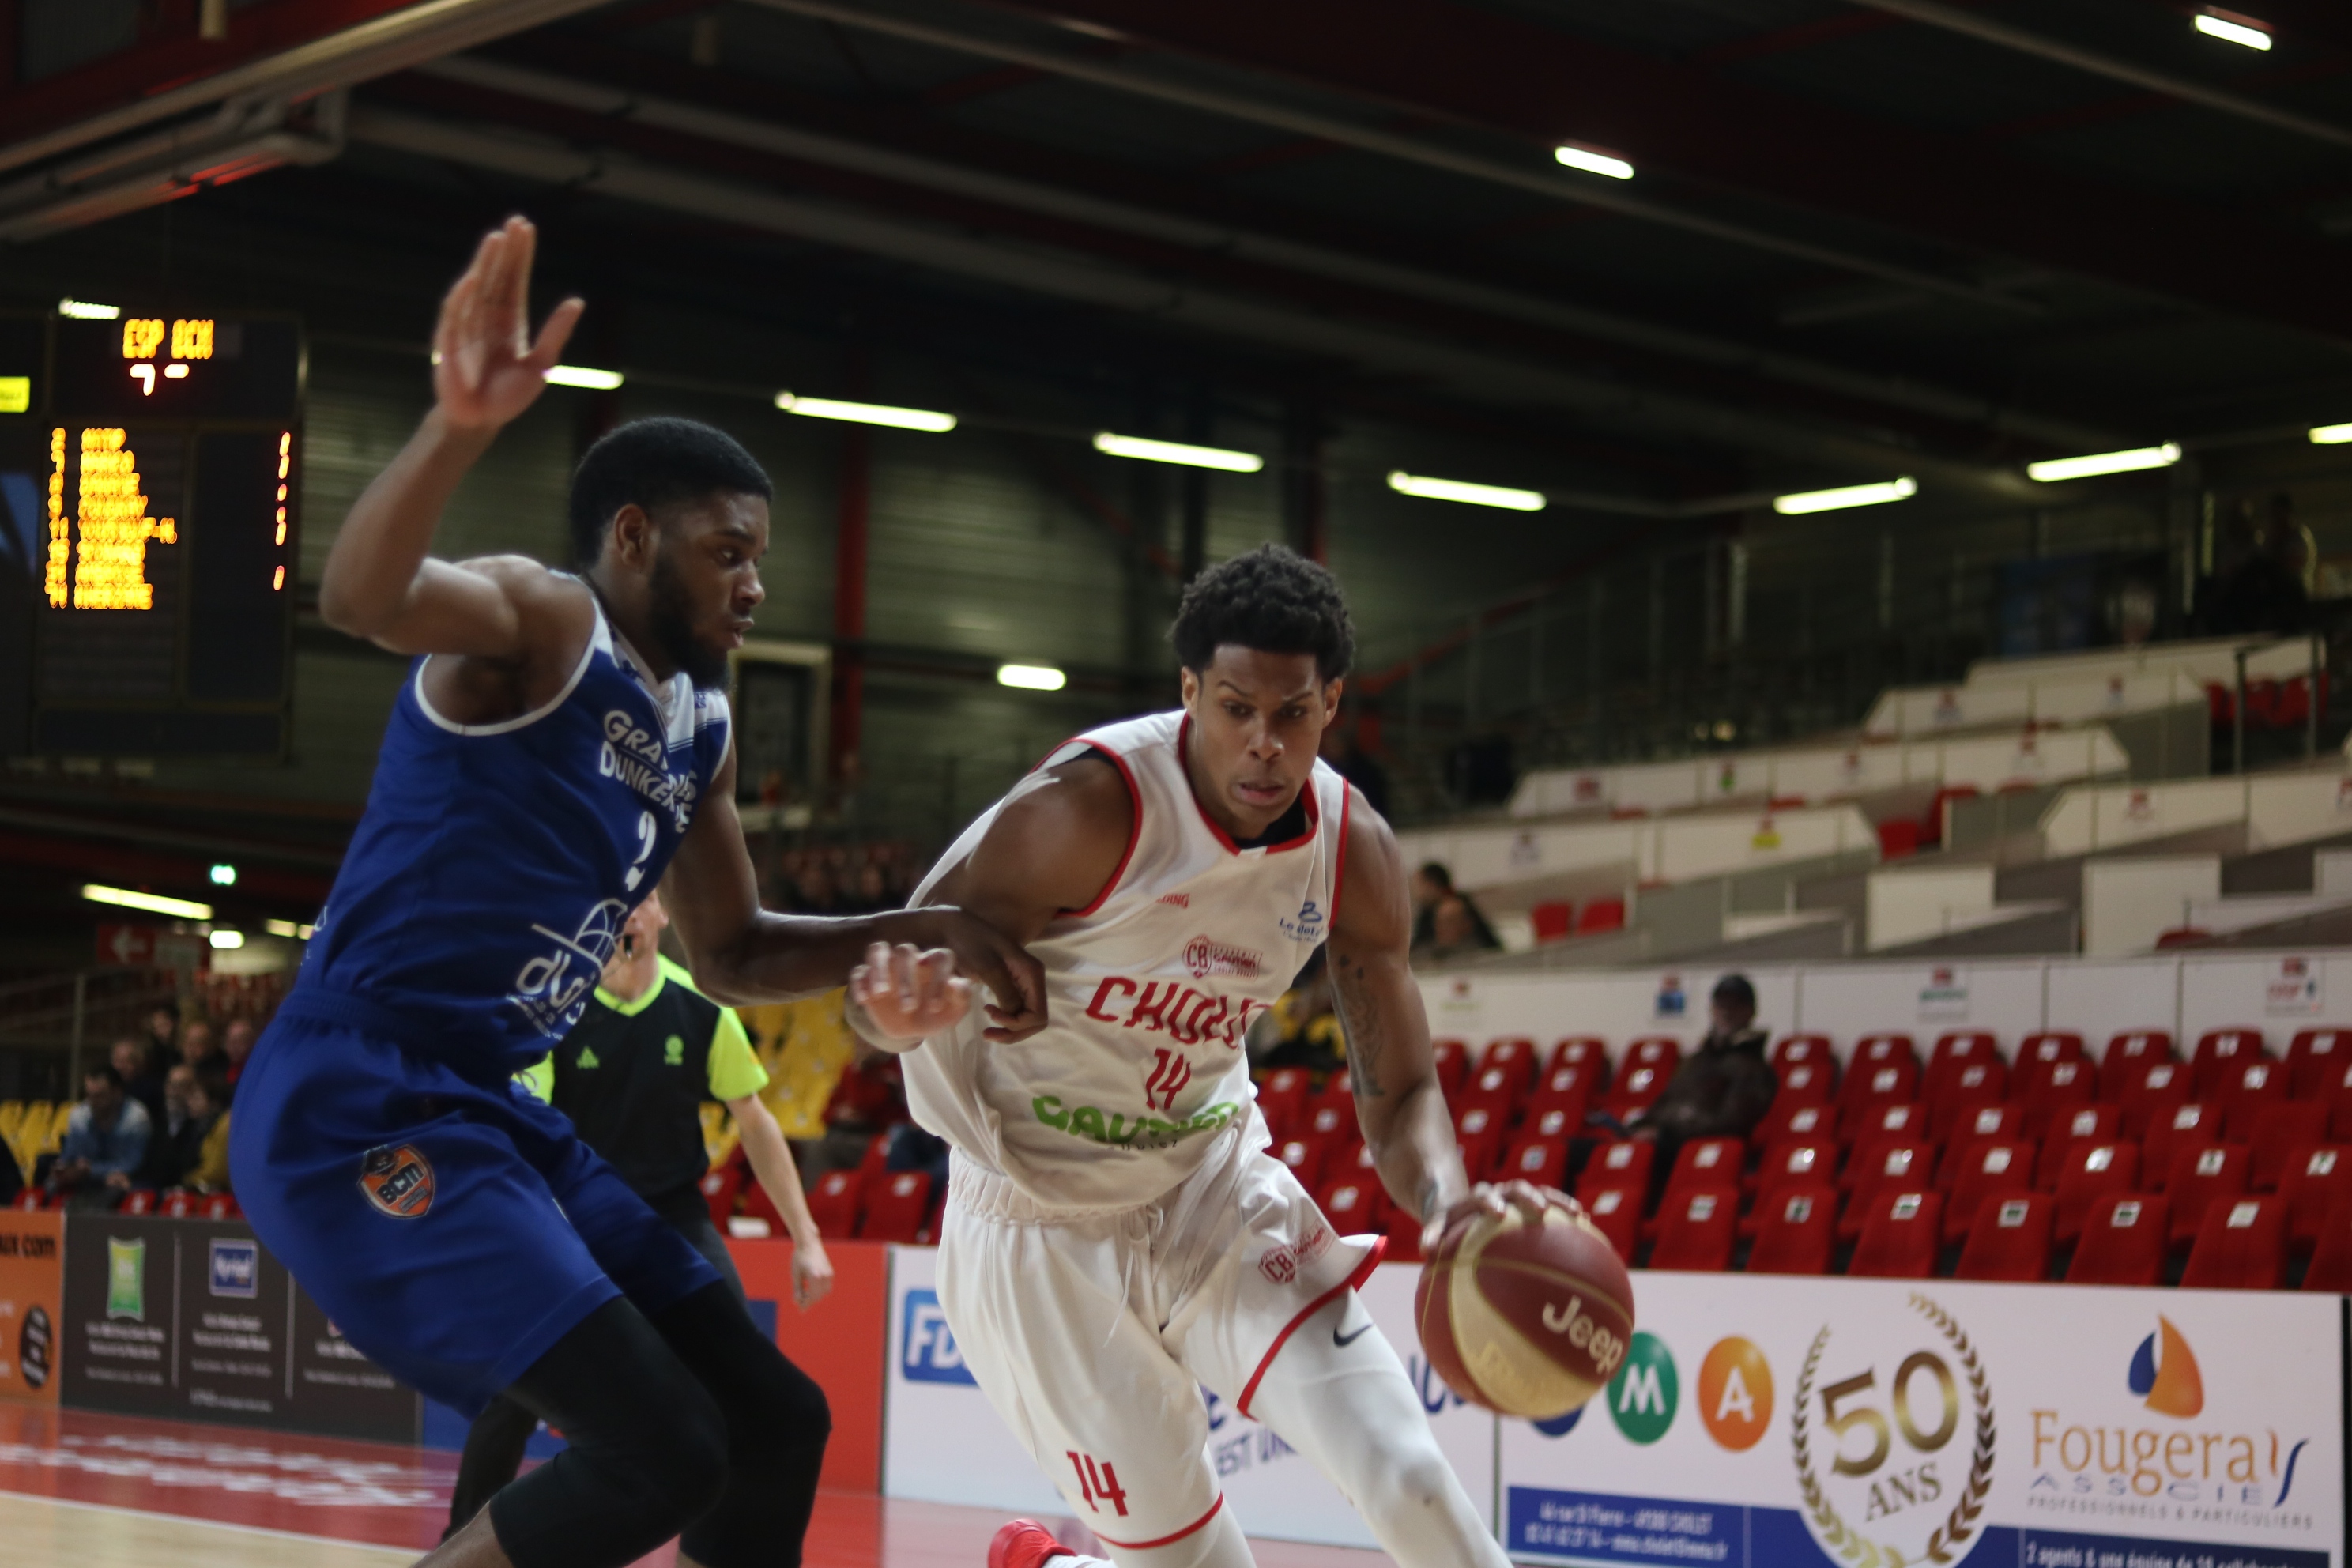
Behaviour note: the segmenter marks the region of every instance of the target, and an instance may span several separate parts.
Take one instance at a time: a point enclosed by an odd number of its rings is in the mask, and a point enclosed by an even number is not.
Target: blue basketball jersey
[[[730,711],[723,693],[696,690],[682,672],[656,688],[640,659],[609,628],[600,605],[592,640],[562,693],[540,710],[497,724],[461,726],[435,712],[424,692],[422,658],[402,687],[387,728],[367,806],[317,927],[294,995],[349,997],[400,1022],[400,1042],[478,1081],[498,1081],[544,1054],[582,1015],[629,910],[656,886],[729,750]]]

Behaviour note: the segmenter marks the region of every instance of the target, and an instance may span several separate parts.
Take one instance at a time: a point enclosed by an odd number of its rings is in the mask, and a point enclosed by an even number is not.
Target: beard
[[[688,677],[695,689],[710,691],[727,684],[729,663],[726,652],[704,646],[694,634],[692,609],[683,580],[666,550],[656,553],[650,582],[651,636],[661,656]]]

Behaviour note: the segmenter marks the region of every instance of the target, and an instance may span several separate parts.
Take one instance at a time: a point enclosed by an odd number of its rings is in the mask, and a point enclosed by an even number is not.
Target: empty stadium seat
[[[1838,1154],[1835,1143],[1798,1139],[1778,1142],[1769,1146],[1756,1174],[1756,1194],[1759,1210],[1782,1188],[1815,1184],[1834,1187],[1838,1172]]]
[[[1530,1088],[1543,1062],[1536,1040],[1524,1037],[1509,1037],[1491,1041],[1476,1064],[1480,1073],[1499,1070],[1507,1074],[1514,1094],[1523,1096]]]
[[[1538,1186],[1552,1189],[1564,1189],[1570,1152],[1565,1138],[1524,1138],[1511,1146],[1496,1173],[1496,1180],[1525,1180]]]
[[[1305,1135],[1320,1140],[1332,1148],[1355,1139],[1359,1131],[1356,1111],[1351,1097],[1343,1097],[1336,1100],[1327,1096],[1318,1099],[1310,1108],[1304,1128]]]
[[[1649,1189],[1657,1146],[1649,1141],[1625,1140],[1604,1144],[1592,1153],[1580,1176],[1576,1195],[1591,1208],[1594,1194],[1609,1187],[1623,1187],[1645,1201]]]
[[[1670,1202],[1682,1194],[1699,1191],[1730,1192],[1736,1197],[1741,1188],[1746,1160],[1746,1141],[1735,1137],[1694,1140],[1682,1146],[1667,1179],[1666,1198]]]
[[[725,1164],[709,1169],[697,1185],[703,1196],[713,1225],[722,1235],[726,1234],[728,1219],[732,1215],[744,1178],[744,1166],[740,1161],[730,1160]]]
[[[1890,1186],[1876,1194],[1862,1218],[1858,1240],[1847,1271],[1856,1277],[1925,1279],[1932,1276],[1941,1240],[1942,1195],[1929,1188]]]
[[[1631,1266],[1638,1238],[1643,1194],[1640,1189],[1623,1185],[1603,1184],[1593,1188],[1585,1196],[1580,1184],[1580,1196],[1593,1225],[1601,1231],[1624,1262]]]
[[[1593,1095],[1594,1076],[1587,1066],[1553,1064],[1536,1082],[1527,1108],[1530,1121],[1554,1110],[1569,1113],[1580,1128]]]
[[[1433,1041],[1433,1059],[1440,1086],[1450,1100],[1458,1091],[1467,1073],[1470,1056],[1466,1043],[1455,1038],[1441,1038]]]
[[[1790,1139],[1835,1141],[1840,1113],[1834,1105],[1801,1102],[1786,1103],[1777,1099],[1754,1131],[1754,1142],[1765,1148]]]
[[[2260,1289],[2275,1289],[2284,1283],[2287,1252],[2285,1205],[2277,1196],[2266,1198],[2243,1198],[2210,1204],[2193,1242],[2180,1282],[2183,1288]]]
[[[2290,1093],[2297,1099],[2323,1096],[2341,1079],[2347,1064],[2352,1064],[2352,1029],[2329,1028],[2302,1030],[2293,1037],[2286,1058]],[[0,1121],[0,1132],[5,1132],[5,1122]]]
[[[2146,1139],[2180,1106],[2193,1101],[2193,1079],[2186,1065],[2161,1058],[2149,1063],[2125,1078],[2110,1095],[2122,1112],[2122,1130],[2126,1135]]]
[[[43,1190],[37,1187],[27,1186],[20,1191],[13,1205],[16,1210],[37,1211],[45,1206],[46,1198]]]
[[[1778,1069],[1775,1107],[1784,1102],[1792,1105],[1824,1105],[1832,1103],[1834,1073],[1829,1065],[1818,1063],[1798,1063]]]
[[[1328,1144],[1322,1140],[1310,1137],[1285,1139],[1274,1148],[1276,1158],[1288,1168],[1303,1188],[1311,1193],[1322,1179],[1325,1162],[1329,1152]]]
[[[2251,1152],[2249,1184],[2257,1192],[2277,1191],[2290,1158],[2300,1149],[2326,1142],[2329,1108],[2326,1104],[2284,1100],[2273,1102],[2241,1102],[2225,1121],[2224,1142],[2247,1144]]]
[[[239,1217],[243,1211],[232,1193],[215,1193],[203,1198],[199,1209],[200,1216],[205,1219],[217,1221]]]
[[[1655,1100],[1666,1089],[1669,1074],[1655,1067],[1644,1066],[1629,1069],[1619,1083],[1604,1096],[1603,1108],[1623,1120],[1629,1120]]]
[[[2212,1100],[2212,1091],[2250,1062],[2268,1055],[2261,1030],[2242,1026],[2210,1031],[2200,1037],[2191,1060],[2192,1088],[2200,1100]]]
[[[1580,1135],[1585,1124],[1582,1108],[1551,1105],[1533,1110],[1520,1130],[1522,1136],[1562,1142]]]
[[[154,1212],[158,1194],[152,1189],[133,1189],[125,1194],[116,1205],[116,1212],[130,1215],[146,1215]],[[183,1197],[183,1215],[174,1217],[183,1217],[185,1210],[185,1194],[175,1194]]]
[[[2264,1059],[2246,1064],[2235,1072],[2222,1074],[2219,1095],[2207,1098],[2218,1100],[2223,1115],[2224,1136],[2231,1141],[2243,1142],[2231,1129],[2242,1121],[2250,1128],[2261,1107],[2286,1102],[2287,1074],[2283,1064]]]
[[[2079,1058],[2033,1062],[2023,1070],[2017,1098],[2024,1109],[2024,1132],[2038,1139],[2047,1138],[2051,1121],[2096,1100],[2096,1078],[2091,1063]]]
[[[2168,1247],[2168,1205],[2162,1195],[2113,1193],[2094,1202],[2084,1217],[2082,1235],[2066,1274],[2067,1283],[2151,1287],[2160,1282]]]
[[[1768,1062],[1777,1068],[1783,1066],[1835,1060],[1832,1043],[1828,1036],[1815,1033],[1800,1033],[1783,1037],[1772,1046],[1768,1053]]]
[[[2327,1211],[2317,1237],[2315,1248],[2302,1285],[2304,1290],[2352,1294],[2352,1199],[2339,1198]]]
[[[1914,1103],[1878,1105],[1861,1114],[1846,1116],[1843,1124],[1846,1134],[1855,1146],[1857,1153],[1865,1152],[1874,1145],[1897,1142],[1926,1146],[1931,1140],[1926,1107]]]
[[[1386,1246],[1383,1257],[1386,1261],[1414,1262],[1421,1261],[1423,1224],[1408,1210],[1391,1205],[1386,1212],[1384,1229]]]
[[[1634,1039],[1627,1047],[1623,1064],[1628,1072],[1645,1068],[1654,1068],[1669,1079],[1681,1061],[1682,1048],[1679,1041],[1670,1037],[1654,1036]]]
[[[1647,1266],[1654,1270],[1720,1272],[1728,1269],[1736,1243],[1737,1194],[1712,1190],[1695,1190],[1677,1195],[1670,1193],[1660,1212],[1656,1239]]]
[[[2107,1143],[2080,1142],[2070,1145],[2054,1183],[2053,1237],[2060,1245],[2073,1244],[2082,1232],[2088,1211],[2105,1195],[2138,1190],[2144,1153],[2138,1144],[2128,1139]]]
[[[814,1221],[820,1235],[834,1237],[853,1237],[857,1234],[862,1184],[857,1172],[835,1170],[824,1175],[807,1190],[806,1200]]]
[[[1375,1184],[1368,1185],[1351,1176],[1328,1184],[1318,1199],[1318,1205],[1339,1235],[1360,1235],[1379,1232],[1384,1224],[1387,1203],[1384,1192]]]
[[[1454,1120],[1457,1141],[1467,1173],[1473,1181],[1484,1180],[1500,1157],[1507,1131],[1501,1115],[1484,1106],[1471,1106],[1462,1110]]]
[[[2041,1161],[2034,1185],[2044,1192],[2054,1192],[2062,1165],[2075,1143],[2112,1143],[2122,1136],[2119,1107],[2105,1103],[2082,1106],[2053,1119],[2042,1148]]]
[[[1746,1267],[1749,1273],[1819,1276],[1827,1273],[1834,1248],[1838,1201],[1836,1192],[1826,1184],[1806,1183],[1787,1186],[1775,1193],[1768,1202],[1759,1197],[1755,1237]],[[2352,1220],[2347,1220],[2347,1230],[2352,1233]]]
[[[1592,1091],[1597,1093],[1607,1087],[1612,1075],[1612,1064],[1603,1040],[1594,1037],[1570,1037],[1558,1042],[1547,1066],[1553,1072],[1563,1067],[1583,1068]]]
[[[1257,1105],[1273,1135],[1278,1140],[1288,1135],[1301,1116],[1313,1089],[1311,1075],[1304,1068],[1286,1068],[1271,1071],[1257,1087]]]
[[[2120,1102],[2126,1085],[2138,1082],[2149,1065],[2174,1060],[2172,1039],[2168,1031],[2142,1029],[2116,1034],[2110,1041],[2100,1062],[2101,1098]]]
[[[1930,1134],[1939,1138],[1950,1137],[1953,1128],[1982,1106],[2000,1104],[2005,1099],[2008,1077],[2007,1066],[1998,1058],[1966,1062],[1937,1084],[1930,1084],[1922,1090],[1929,1110]]]
[[[867,1198],[857,1235],[861,1239],[926,1245],[934,1239],[929,1226],[932,1178],[928,1172],[908,1171],[888,1173]]]
[[[1866,1153],[1859,1152],[1848,1165],[1843,1178],[1849,1193],[1842,1231],[1843,1239],[1853,1239],[1884,1192],[1930,1189],[1933,1172],[1933,1152],[1925,1143],[1894,1142],[1874,1145]]]
[[[1855,1062],[1845,1075],[1838,1100],[1843,1109],[1858,1117],[1866,1116],[1871,1110],[1883,1106],[1909,1105],[1917,1099],[1919,1070],[1916,1062],[1906,1058],[1875,1063]]]
[[[1624,926],[1625,906],[1622,898],[1602,898],[1589,900],[1578,915],[1576,930],[1579,934],[1591,934],[1619,930]]]
[[[1930,1050],[1927,1070],[1929,1079],[1970,1063],[2000,1058],[1996,1037],[1988,1030],[1950,1031],[1937,1037]]]
[[[1888,818],[1878,823],[1876,827],[1882,859],[1888,860],[1906,858],[1917,853],[1921,844],[1922,831],[1919,822],[1907,818]],[[1818,1270],[1800,1270],[1800,1272],[1818,1272]]]
[[[2037,1148],[2031,1139],[2010,1141],[1979,1141],[1969,1144],[1947,1186],[1945,1211],[1946,1240],[1961,1241],[1978,1221],[1981,1207],[1987,1201],[2032,1190]]]
[[[1567,900],[1544,900],[1532,905],[1529,913],[1534,940],[1539,944],[1563,940],[1573,933],[1574,905]]]
[[[1963,1143],[1987,1138],[2014,1138],[2023,1135],[2023,1108],[2012,1103],[1971,1106],[1955,1118],[1946,1132],[1951,1142]],[[1935,1121],[1931,1114],[1928,1124],[1931,1137],[1935,1135]]]
[[[2200,1145],[2219,1140],[2221,1117],[2214,1109],[2196,1102],[2174,1106],[2168,1116],[2158,1120],[2143,1139],[2143,1166],[2149,1186],[2161,1191],[2169,1181],[2174,1151],[2184,1143]]]
[[[2038,1282],[2047,1279],[2052,1247],[2054,1200],[2046,1194],[2010,1193],[1986,1203],[1979,1211],[1975,1224],[1969,1227],[1954,1277],[1960,1279],[2007,1282]]]
[[[1514,1076],[1508,1068],[1480,1066],[1473,1074],[1467,1086],[1451,1101],[1458,1110],[1483,1109],[1491,1112],[1500,1125],[1508,1126],[1525,1101],[1524,1086],[1514,1081]]]
[[[2165,1191],[2172,1210],[2171,1239],[2177,1244],[2193,1239],[2210,1205],[2218,1200],[2232,1200],[2245,1194],[2250,1172],[2249,1152],[2244,1146],[2217,1142],[2176,1143]]]
[[[2292,1246],[2308,1247],[2316,1242],[2328,1210],[2346,1194],[2352,1194],[2352,1147],[2335,1144],[2309,1144],[2294,1149],[2285,1160],[2277,1189],[2279,1197],[2287,1205],[2289,1239]]]

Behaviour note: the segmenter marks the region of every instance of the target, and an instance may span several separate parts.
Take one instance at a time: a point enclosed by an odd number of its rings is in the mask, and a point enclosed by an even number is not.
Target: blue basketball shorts
[[[471,1417],[595,1308],[623,1294],[649,1316],[719,1279],[712,1267],[577,1137],[562,1114],[505,1082],[484,1086],[348,1019],[373,1010],[352,999],[296,995],[258,1041],[238,1082],[229,1131],[233,1187],[259,1239],[285,1264],[356,1348],[401,1380]]]

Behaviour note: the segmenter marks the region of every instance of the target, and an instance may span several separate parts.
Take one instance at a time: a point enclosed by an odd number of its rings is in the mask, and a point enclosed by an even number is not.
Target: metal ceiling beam
[[[1907,473],[1980,497],[2023,501],[2033,489],[2019,473],[1961,463],[1740,406],[1614,381],[1418,334],[1267,302],[1043,247],[975,236],[965,227],[885,216],[552,138],[386,110],[362,101],[352,109],[347,134],[353,141],[677,211],[1046,296],[1136,314],[1417,381],[1443,383],[1481,400],[1569,411],[1589,418],[1675,429],[1768,458],[1796,459],[1834,471],[1880,477]]]
[[[1603,45],[1507,14],[1444,0],[1290,0],[1272,9],[1253,0],[989,0],[995,8],[1317,86],[1391,110],[1430,113],[1546,145],[1584,140],[1620,150],[1635,163],[1965,247],[2352,342],[2352,292],[2344,289],[2341,251],[2287,228],[2249,233],[2245,216],[2099,184],[1936,132],[1864,115]]]
[[[1740,247],[1847,271],[2013,313],[2038,314],[2036,305],[1963,279],[1720,218],[1641,195],[1601,176],[1566,174],[1547,162],[1531,159],[1525,164],[1480,155],[1430,141],[1236,93],[1171,79],[1152,73],[956,29],[884,15],[846,0],[749,0],[766,8],[821,18],[951,49],[1035,67],[1057,75],[1159,100],[1559,200],[1591,206]]]
[[[2138,65],[2105,53],[2053,38],[1935,0],[1847,0],[1857,5],[2131,85],[2340,148],[2352,149],[2352,128],[2312,118],[2224,89]]]
[[[714,109],[476,57],[459,57],[420,68],[420,74],[562,106],[606,120],[632,121],[1107,229],[1196,250],[1205,258],[1233,258],[1559,331],[1686,362],[1979,428],[2027,437],[2062,449],[2094,450],[2116,438],[2116,432],[2006,406],[1992,400],[1900,377],[1867,373],[1664,324],[1204,219],[1156,210],[1026,179]]]

